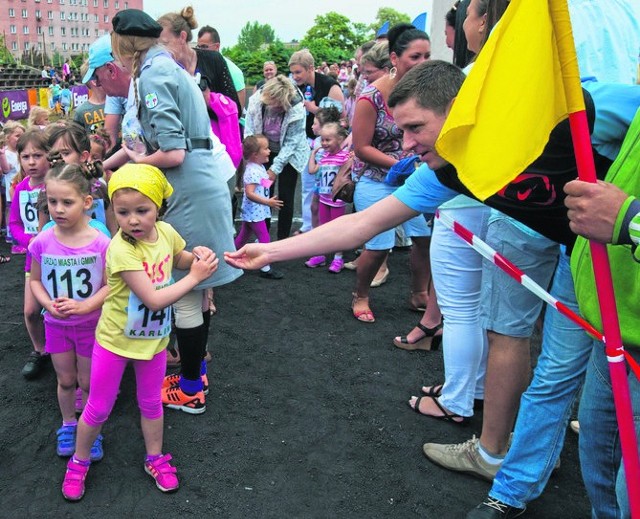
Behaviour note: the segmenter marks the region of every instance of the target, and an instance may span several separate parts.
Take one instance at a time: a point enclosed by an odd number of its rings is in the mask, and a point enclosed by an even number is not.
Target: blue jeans
[[[512,444],[502,465],[495,478],[489,495],[514,507],[525,508],[527,503],[538,497],[544,489],[562,449],[573,402],[582,384],[592,346],[592,340],[581,328],[552,308],[547,308],[543,327],[542,348],[531,384],[522,396]],[[550,293],[575,312],[578,311],[568,255],[561,253]]]
[[[607,358],[602,344],[595,341],[588,367],[584,390],[580,404],[579,417],[581,428],[579,442],[580,458],[583,478],[592,507],[592,518],[626,518],[631,517],[629,506],[624,470],[621,464],[621,449]],[[629,371],[628,380],[634,414],[636,436],[640,430],[640,383],[633,373]],[[640,359],[640,351],[629,349],[636,360]]]

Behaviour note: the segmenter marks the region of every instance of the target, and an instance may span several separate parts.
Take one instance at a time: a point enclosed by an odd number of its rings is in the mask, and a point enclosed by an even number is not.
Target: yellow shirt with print
[[[134,245],[126,241],[119,230],[111,242],[107,252],[106,269],[109,292],[104,304],[96,332],[96,340],[104,348],[120,356],[140,360],[148,360],[167,347],[171,325],[171,306],[155,313],[150,311],[130,289],[119,273],[126,271],[145,271],[156,289],[163,288],[172,282],[173,257],[185,249],[185,241],[172,226],[164,222],[156,222],[158,238],[154,243],[138,241]]]

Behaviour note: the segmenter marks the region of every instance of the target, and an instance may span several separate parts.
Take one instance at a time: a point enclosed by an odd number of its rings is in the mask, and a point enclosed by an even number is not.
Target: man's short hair
[[[464,73],[456,66],[444,61],[436,60],[431,60],[416,66],[406,73],[394,88],[389,97],[388,104],[390,108],[414,99],[417,105],[441,115],[445,113],[452,100],[457,96],[465,77]]]
[[[219,43],[221,42],[220,37],[218,31],[214,28],[208,25],[204,25],[199,31],[198,34],[198,38],[200,38],[206,33],[207,33],[211,34],[211,38],[213,43]]]

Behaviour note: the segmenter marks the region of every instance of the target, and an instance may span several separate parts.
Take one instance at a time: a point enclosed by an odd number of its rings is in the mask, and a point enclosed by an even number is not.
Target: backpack
[[[222,94],[215,92],[210,92],[209,101],[209,106],[216,116],[216,119],[211,119],[211,127],[214,133],[225,146],[228,153],[236,169],[242,160],[242,145],[240,135],[238,109],[236,103],[228,97]]]

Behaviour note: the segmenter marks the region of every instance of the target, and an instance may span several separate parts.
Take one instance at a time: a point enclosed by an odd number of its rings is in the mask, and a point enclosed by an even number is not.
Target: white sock
[[[259,270],[262,272],[269,272],[271,270],[271,266],[270,265],[266,265]]]
[[[505,456],[493,455],[486,451],[482,446],[480,442],[477,443],[477,449],[480,455],[484,461],[492,465],[499,465],[504,461]]]

